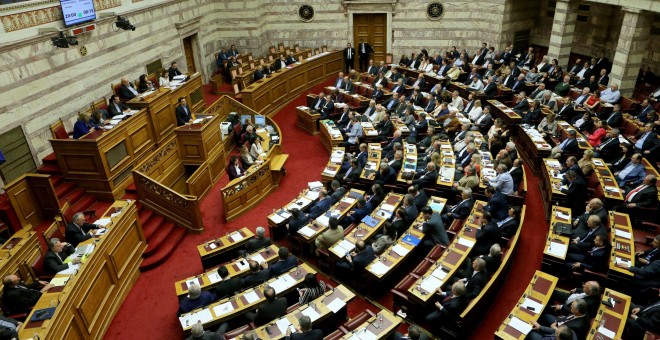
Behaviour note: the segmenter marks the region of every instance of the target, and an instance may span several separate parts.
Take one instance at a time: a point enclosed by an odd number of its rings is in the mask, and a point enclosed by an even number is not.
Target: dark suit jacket
[[[562,153],[568,153],[573,154],[578,152],[579,150],[579,146],[577,140],[578,139],[572,139],[565,145],[563,151],[562,149]]]
[[[260,284],[264,282],[270,278],[270,270],[268,269],[262,269],[257,272],[248,274],[243,280],[243,288],[246,288],[253,287]]]
[[[438,213],[434,212],[431,216],[429,220],[423,223],[422,228],[423,233],[424,232],[425,236],[430,238],[434,244],[440,244],[445,246],[449,244],[449,239],[445,228],[441,218]]]
[[[377,130],[379,135],[383,137],[390,137],[393,133],[393,129],[394,131],[393,123],[389,120],[385,120],[387,121],[382,121],[376,125]]]
[[[280,275],[292,268],[296,266],[298,264],[298,260],[296,256],[291,255],[284,260],[279,260],[271,265],[269,268],[270,272],[271,272],[271,276],[275,276]]]
[[[323,338],[323,333],[321,330],[317,329],[312,329],[312,330],[305,332],[300,333],[296,332],[297,333],[293,333],[289,336],[285,337],[286,340],[322,340]]]
[[[453,207],[448,211],[452,213],[452,217],[456,219],[460,219],[462,220],[466,218],[470,213],[475,202],[471,199],[468,200],[462,201],[457,205]]]
[[[328,210],[333,203],[332,202],[332,198],[330,197],[326,197],[315,204],[310,210],[308,215],[310,219],[315,219],[320,216]]]
[[[255,251],[271,245],[272,243],[271,239],[267,237],[261,238],[260,238],[256,236],[255,237],[247,241],[245,247],[248,252],[253,252]]]
[[[414,185],[418,185],[419,188],[423,188],[429,186],[433,186],[436,184],[437,180],[438,174],[437,170],[433,170],[435,171],[426,172],[422,175],[412,181],[413,186]]]
[[[513,180],[514,184],[514,191],[516,191],[517,190],[519,185],[523,178],[523,171],[521,167],[519,167],[514,170],[510,172],[510,174]]]
[[[401,169],[402,165],[402,161],[401,160],[397,160],[390,164],[390,167],[394,170],[397,175]]]
[[[226,297],[233,296],[236,292],[240,291],[242,287],[242,283],[240,278],[236,277],[232,277],[227,279],[220,282],[218,286],[216,286],[215,291],[216,299],[221,299]]]
[[[187,113],[186,111],[182,105],[178,105],[175,111],[176,114],[177,124],[179,126],[185,125],[188,121],[189,122],[192,117],[192,113],[187,105],[184,107],[187,109]]]
[[[336,202],[342,198],[346,193],[346,188],[340,186],[337,190],[333,192],[330,196],[334,202]]]
[[[361,271],[375,258],[375,254],[371,245],[367,245],[364,251],[361,252],[351,259],[353,263],[352,267],[354,271]]]
[[[426,206],[428,201],[428,197],[425,191],[421,189],[419,189],[419,191],[418,195],[414,197],[414,203],[417,209],[420,210],[425,206]]]
[[[651,131],[647,137],[642,145],[642,150],[645,151],[649,150],[652,154],[657,151],[660,146],[660,145],[657,140],[657,135],[655,132]],[[636,136],[636,140],[639,140],[643,135],[643,133],[641,133]]]
[[[634,285],[633,289],[636,288],[641,292],[645,292],[647,290],[651,288],[658,287],[660,284],[660,260],[656,260],[645,266],[641,268],[631,267],[630,269],[635,275]]]
[[[230,180],[240,177],[235,168],[232,164],[228,168],[228,175]],[[245,170],[243,166],[241,165],[239,165],[239,167],[241,171],[241,175],[243,175],[245,174]]]
[[[621,151],[620,147],[620,143],[618,138],[609,138],[602,142],[598,147],[600,148],[599,155],[605,162],[610,162],[614,160]]]
[[[475,274],[467,279],[466,283],[466,296],[468,299],[472,299],[479,295],[479,294],[487,282],[488,277],[488,273],[484,271]]]
[[[345,217],[345,222],[349,224],[354,223],[358,224],[359,222],[373,210],[370,205],[371,204],[365,204],[365,206],[361,207],[356,206],[353,212],[350,216]]]
[[[110,118],[116,115],[121,115],[124,110],[128,109],[128,107],[123,103],[117,103],[117,106],[119,106],[119,112],[117,109],[114,102],[113,104],[108,105],[108,110],[109,118]]]
[[[590,325],[590,320],[588,316],[584,316],[582,317],[576,318],[566,322],[563,324],[570,328],[576,334],[578,339],[585,339]],[[545,336],[552,335],[554,338],[555,331],[552,327],[543,326],[537,331]],[[564,318],[560,318],[560,322]]]
[[[21,284],[15,287],[4,287],[3,298],[3,303],[6,307],[11,308],[9,312],[22,311],[32,307],[37,303],[42,294],[38,289],[39,284],[36,282],[29,285],[25,285]]]
[[[497,84],[494,82],[492,82],[487,85],[486,86],[483,90],[487,98],[493,98],[497,93]]]
[[[206,306],[212,303],[215,299],[215,293],[207,291],[202,291],[200,296],[196,299],[191,299],[187,296],[179,301],[179,307],[178,314],[180,315],[184,313],[187,313],[201,307]]]
[[[93,224],[84,223],[82,227],[78,228],[72,221],[66,227],[65,231],[65,235],[66,241],[74,247],[78,246],[79,243],[91,238],[93,236],[87,233],[92,229],[96,229],[98,227]]]
[[[477,231],[476,238],[476,242],[473,248],[473,252],[478,255],[483,254],[489,254],[490,248],[493,244],[498,243],[501,239],[501,233],[496,223],[491,221],[487,224]]]
[[[660,305],[651,305],[646,307],[638,306],[634,304],[631,307],[631,309],[636,308],[640,308],[640,312],[636,315],[638,316],[636,320],[637,325],[646,330],[656,333],[660,331]]]
[[[639,207],[651,207],[655,204],[657,204],[657,187],[652,185],[645,188],[637,193],[632,199],[629,203],[635,203]]]
[[[375,175],[374,182],[376,184],[380,184],[380,185],[392,183],[396,181],[397,173],[391,166],[386,174],[382,174],[382,171],[377,171]],[[378,204],[374,205],[372,206],[378,206],[376,205]]]
[[[255,325],[261,326],[285,314],[287,307],[287,301],[285,297],[276,298],[273,302],[266,302],[257,309],[256,314],[254,320]]]
[[[588,251],[585,256],[581,263],[581,268],[603,273],[606,272],[609,264],[610,249],[609,247],[605,247],[596,250],[592,252]]]
[[[517,218],[513,218],[506,222],[501,225],[499,229],[500,231],[501,237],[509,238],[510,239],[516,232],[520,224],[520,222]]]
[[[567,198],[565,202],[565,206],[570,208],[579,213],[583,211],[584,207],[584,203],[586,199],[587,195],[587,187],[585,182],[582,178],[578,176],[571,184],[568,184],[568,189],[562,189],[561,191],[566,194]]]
[[[344,49],[344,58],[346,59],[353,60],[355,59],[355,48],[348,48],[348,47]],[[349,49],[351,53],[351,58],[349,59],[348,57],[348,53]]]
[[[118,94],[121,99],[128,100],[133,99],[135,96],[129,89],[126,85],[123,84],[119,86],[118,90]],[[135,86],[131,83],[129,83],[129,86],[135,89]]]
[[[448,300],[441,303],[443,307],[439,312],[443,320],[452,319],[456,319],[463,311],[469,303],[469,298],[465,295],[461,295],[463,296],[453,297],[453,296]]]
[[[62,261],[65,259],[75,251],[74,247],[68,246],[63,248],[62,252],[59,254],[61,258],[55,253],[51,250],[48,250],[44,258],[44,268],[47,274],[55,274],[60,271],[68,269],[69,266]]]
[[[500,221],[504,219],[508,216],[508,204],[505,195],[497,191],[491,198],[483,209],[485,211],[490,212],[492,216],[495,221]]]

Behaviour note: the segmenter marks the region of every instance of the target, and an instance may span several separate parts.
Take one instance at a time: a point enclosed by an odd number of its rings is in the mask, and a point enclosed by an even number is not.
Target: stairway
[[[144,260],[140,266],[140,271],[146,271],[157,267],[168,259],[186,235],[186,229],[178,226],[173,222],[168,220],[163,216],[145,207],[138,201],[137,206],[139,219],[148,245],[143,254]],[[131,184],[126,189],[126,193],[123,199],[138,199],[135,185]]]

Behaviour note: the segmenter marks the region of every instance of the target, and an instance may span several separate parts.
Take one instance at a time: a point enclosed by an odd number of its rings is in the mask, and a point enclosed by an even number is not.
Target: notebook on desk
[[[554,225],[554,233],[560,235],[565,235],[569,236],[572,235],[572,225],[567,223],[560,222],[556,222]]]

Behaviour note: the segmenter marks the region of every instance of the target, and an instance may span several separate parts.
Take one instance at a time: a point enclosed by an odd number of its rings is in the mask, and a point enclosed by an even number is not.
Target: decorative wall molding
[[[388,11],[390,12],[394,15],[396,6],[399,0],[344,0],[340,2],[344,9],[344,14],[347,15],[350,11],[354,11],[358,12],[363,11],[371,11],[378,10],[384,12],[388,10],[388,6],[392,9]]]
[[[38,9],[8,15],[0,17],[5,32],[7,33],[27,28],[62,20],[62,15],[60,6],[54,6],[46,8]]]
[[[177,148],[177,141],[178,140],[174,139],[164,147],[154,154],[150,159],[143,163],[139,166],[138,171],[144,174],[148,172],[152,168],[159,163],[161,159]]]
[[[107,9],[121,6],[122,4],[121,0],[94,0],[95,11],[98,12]]]
[[[0,6],[0,13],[3,12],[8,12],[23,8],[27,8],[31,7],[32,8],[43,5],[52,3],[56,3],[59,4],[59,0],[44,0],[36,1],[32,1],[20,2],[20,3],[5,5]]]

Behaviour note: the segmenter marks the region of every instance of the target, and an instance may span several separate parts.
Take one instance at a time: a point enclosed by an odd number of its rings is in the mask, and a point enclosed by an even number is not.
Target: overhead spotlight
[[[121,16],[118,16],[116,21],[115,24],[118,28],[125,30],[130,30],[135,31],[136,27],[132,25],[131,25],[130,21],[126,18]]]
[[[69,48],[67,47],[78,45],[78,42],[75,36],[64,36],[64,32],[59,32],[59,36],[51,38],[51,43],[52,41],[53,46],[60,48]]]

